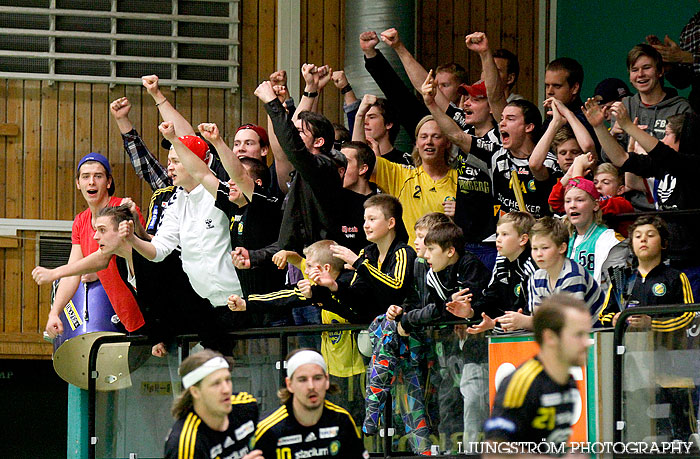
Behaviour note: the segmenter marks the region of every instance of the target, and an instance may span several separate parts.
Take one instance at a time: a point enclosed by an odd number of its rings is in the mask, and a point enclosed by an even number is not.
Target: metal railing
[[[279,378],[278,382],[280,387],[284,385],[285,373],[285,356],[289,353],[288,338],[296,336],[318,336],[323,332],[338,332],[347,331],[356,332],[367,330],[368,325],[348,324],[329,324],[321,325],[289,326],[266,328],[256,328],[231,332],[226,335],[230,338],[237,340],[246,340],[266,338],[274,338],[279,340],[279,350],[276,367]],[[87,427],[88,445],[88,458],[93,459],[97,457],[97,445],[100,440],[96,434],[97,428],[96,422],[97,416],[97,398],[96,381],[100,376],[97,371],[98,353],[102,345],[116,343],[129,343],[133,345],[149,345],[153,343],[146,336],[130,336],[116,335],[97,338],[90,349],[88,360],[88,396],[87,407],[88,423]],[[384,410],[384,419],[379,436],[384,453],[373,453],[372,456],[391,457],[419,457],[405,452],[395,451],[393,434],[394,430],[393,421],[393,411],[391,394],[389,394]],[[201,340],[196,334],[176,336],[177,347],[182,350],[182,358],[185,358],[190,344]],[[460,324],[465,325],[466,321],[447,321],[435,325],[435,327],[448,327]]]
[[[653,317],[664,316],[687,312],[694,312],[696,313],[700,311],[700,304],[686,304],[639,307],[627,308],[621,311],[614,330],[613,347],[614,354],[613,361],[613,416],[614,422],[613,437],[615,442],[620,442],[624,440],[622,436],[627,426],[627,420],[623,414],[624,408],[624,390],[623,383],[624,371],[623,360],[627,349],[624,343],[624,339],[630,328],[626,324],[626,319],[633,315],[647,315]],[[697,356],[700,358],[700,351]]]

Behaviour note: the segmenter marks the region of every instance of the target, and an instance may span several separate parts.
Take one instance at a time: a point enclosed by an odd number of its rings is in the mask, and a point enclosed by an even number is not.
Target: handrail
[[[661,314],[665,315],[682,312],[696,312],[700,311],[700,303],[695,303],[691,304],[680,304],[636,307],[632,308],[626,308],[621,312],[614,329],[613,346],[614,355],[613,360],[613,420],[615,424],[613,427],[613,437],[615,442],[622,442],[622,429],[618,427],[618,422],[623,422],[622,415],[623,406],[622,399],[622,360],[624,352],[620,348],[623,336],[627,328],[625,319],[629,316],[643,314],[652,316]]]

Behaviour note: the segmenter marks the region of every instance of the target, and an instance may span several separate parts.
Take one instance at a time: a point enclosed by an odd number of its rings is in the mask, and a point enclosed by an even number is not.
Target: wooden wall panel
[[[0,122],[16,123],[20,128],[19,136],[0,138],[0,218],[37,218],[70,220],[86,206],[73,184],[77,159],[91,150],[105,153],[112,161],[118,194],[130,196],[147,212],[151,189],[134,174],[124,151],[117,127],[109,112],[108,103],[125,94],[132,103],[130,118],[149,148],[163,164],[167,164],[167,152],[160,147],[160,137],[157,128],[160,118],[152,99],[142,87],[79,83],[40,83],[16,80],[0,80]],[[537,29],[536,24],[537,0],[436,0],[418,0],[417,58],[429,69],[443,62],[456,61],[468,67],[472,82],[480,76],[479,59],[464,49],[463,36],[470,31],[485,30],[497,36],[489,36],[493,48],[504,46],[519,53],[522,71],[517,91],[532,100],[535,91]],[[237,126],[246,122],[265,124],[265,110],[253,93],[259,82],[276,69],[276,12],[278,0],[248,0],[241,2],[239,90],[235,91],[217,89],[161,88],[168,100],[195,125],[205,121],[217,122],[227,142],[231,143]],[[51,347],[43,342],[40,335],[48,312],[49,287],[35,287],[29,273],[36,259],[34,232],[24,232],[15,242],[16,247],[0,248],[0,357],[49,357]],[[301,0],[300,60],[342,69],[344,60],[344,22],[345,0]],[[333,121],[342,120],[342,99],[330,82],[320,103],[323,113]],[[284,69],[291,73],[300,69]]]
[[[538,0],[418,0],[417,5],[417,49],[416,56],[426,69],[434,68],[441,63],[456,62],[464,66],[468,70],[470,82],[480,79],[481,66],[479,56],[466,50],[463,37],[470,32],[481,31],[487,34],[492,49],[506,48],[518,55],[521,69],[519,81],[515,88],[516,92],[531,100],[536,101],[538,83],[535,80],[537,76]]]

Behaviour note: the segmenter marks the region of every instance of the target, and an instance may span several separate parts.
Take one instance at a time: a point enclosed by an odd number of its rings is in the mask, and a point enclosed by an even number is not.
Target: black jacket
[[[452,294],[468,287],[475,297],[487,287],[490,276],[488,270],[476,256],[469,252],[465,252],[456,263],[437,273],[431,270],[428,273],[429,302],[425,307],[403,313],[400,319],[402,326],[406,332],[410,332],[419,327],[443,320],[457,319],[446,310],[446,303],[450,301]]]
[[[283,214],[279,236],[280,249],[291,250],[301,253],[304,247],[322,239],[342,240],[342,235],[338,230],[337,219],[338,205],[337,198],[342,188],[342,182],[336,166],[326,154],[313,154],[307,150],[297,130],[288,118],[282,103],[275,99],[264,106],[272,122],[275,134],[285,154],[295,169],[295,174],[288,191],[284,206]]]

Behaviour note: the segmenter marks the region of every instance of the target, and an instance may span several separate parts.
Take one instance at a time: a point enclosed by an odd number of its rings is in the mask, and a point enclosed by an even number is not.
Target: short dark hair
[[[628,72],[634,64],[640,57],[645,56],[650,57],[654,62],[657,72],[662,72],[663,59],[660,53],[651,45],[644,43],[636,44],[628,53],[627,58],[627,67]]]
[[[456,224],[450,222],[448,223],[441,223],[434,226],[428,231],[424,240],[424,245],[438,245],[443,251],[447,250],[451,247],[455,248],[457,253],[461,256],[463,253],[465,245],[465,239],[462,229]]]
[[[686,113],[680,113],[669,116],[666,121],[667,123],[666,125],[674,135],[677,141],[680,141],[682,130],[683,132],[683,127],[686,117]]]
[[[352,137],[350,131],[344,126],[340,124],[336,123],[332,123],[334,131],[334,148],[340,150],[343,143],[351,141]]]
[[[453,74],[457,79],[459,84],[468,83],[468,76],[467,72],[463,66],[459,64],[454,62],[442,64],[436,68],[435,73],[443,72]]]
[[[246,157],[242,157],[238,159],[243,165],[246,169],[248,173],[254,181],[259,179],[262,183],[262,188],[267,188],[271,181],[269,169],[265,163],[260,160],[256,158]]]
[[[569,233],[564,223],[559,219],[548,216],[538,219],[532,227],[529,234],[531,242],[535,236],[547,236],[558,246],[564,243],[568,245]]]
[[[117,206],[108,206],[101,209],[97,213],[96,217],[110,217],[116,230],[122,221],[129,221],[133,220],[133,216],[130,209],[129,205],[124,204]]]
[[[512,88],[517,82],[519,75],[520,68],[518,59],[516,55],[507,49],[502,48],[496,50],[493,54],[493,58],[501,58],[507,60],[507,74],[514,74],[515,76],[513,83],[509,85],[509,88]]]
[[[378,194],[368,198],[363,205],[364,209],[367,209],[371,207],[379,207],[386,219],[393,218],[398,222],[402,220],[403,211],[400,201],[394,196],[387,194]]]
[[[331,122],[326,117],[319,113],[308,111],[303,111],[298,114],[298,118],[302,124],[311,134],[314,139],[322,138],[324,142],[320,149],[322,152],[327,153],[332,149],[335,137],[335,133]]]
[[[628,232],[631,242],[635,229],[644,225],[651,225],[655,227],[659,234],[661,240],[662,258],[663,259],[668,251],[671,234],[666,222],[660,217],[656,215],[644,215],[637,218],[628,228]],[[632,254],[636,257],[636,254]]]
[[[579,92],[582,87],[584,78],[584,70],[580,63],[575,59],[568,57],[562,57],[554,60],[549,63],[546,68],[546,71],[556,71],[563,70],[568,72],[567,83],[571,86],[577,83],[579,84]]]
[[[362,165],[367,165],[367,170],[363,175],[368,179],[372,175],[376,162],[376,157],[373,151],[366,143],[358,141],[350,141],[342,144],[341,149],[341,153],[343,148],[348,148],[353,149],[356,153],[357,162],[359,167]]]
[[[541,345],[543,341],[543,332],[548,329],[559,335],[566,324],[566,313],[567,309],[571,309],[590,314],[589,309],[583,301],[567,293],[556,293],[544,299],[537,309],[533,317],[533,326],[535,341]]]
[[[533,124],[535,129],[530,133],[532,141],[536,143],[539,139],[541,135],[542,125],[542,117],[540,111],[534,103],[524,99],[517,99],[510,102],[505,106],[512,106],[520,108],[521,112],[522,112],[525,124]]]
[[[399,116],[392,104],[386,98],[378,98],[370,107],[376,107],[382,116],[385,125],[390,123],[393,125],[389,130],[389,139],[392,144],[394,143],[399,133],[400,129]]]

